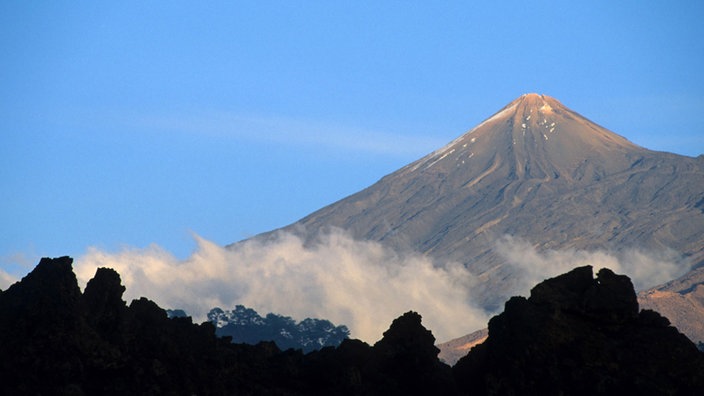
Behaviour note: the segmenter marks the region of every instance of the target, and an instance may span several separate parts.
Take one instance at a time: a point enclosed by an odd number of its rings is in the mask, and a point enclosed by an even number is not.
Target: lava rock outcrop
[[[700,394],[704,389],[704,359],[693,343],[669,324],[668,320],[652,310],[638,311],[638,304],[632,283],[627,276],[614,274],[610,269],[601,269],[594,279],[591,266],[585,266],[545,281],[533,288],[529,298],[513,297],[506,303],[504,312],[490,319],[488,340],[474,348],[453,367],[454,375],[459,387],[465,394],[480,395],[542,395],[683,394]]]

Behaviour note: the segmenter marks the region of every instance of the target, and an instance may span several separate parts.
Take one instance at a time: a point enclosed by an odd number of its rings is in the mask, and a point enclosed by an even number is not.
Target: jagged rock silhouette
[[[484,343],[474,348],[454,366],[454,373],[460,387],[467,394],[494,395],[594,395],[633,394],[663,395],[670,394],[699,394],[704,388],[704,358],[691,341],[669,325],[669,321],[653,311],[644,310],[639,313],[635,292],[629,278],[602,268],[594,279],[591,266],[577,268],[567,273],[543,282],[533,288],[529,298],[513,297],[506,303],[504,312],[489,321],[489,337]]]
[[[128,306],[121,298],[124,291],[118,272],[101,267],[81,294],[68,257],[42,260],[32,272],[0,295],[0,394],[105,395],[234,395],[560,395],[639,394],[656,395],[696,395],[704,393],[704,354],[661,315],[647,309],[639,312],[630,278],[602,269],[594,279],[591,267],[583,267],[536,285],[529,298],[515,297],[507,302],[504,312],[490,320],[488,338],[451,368],[439,361],[434,335],[422,325],[421,314],[411,311],[397,318],[374,346],[347,338],[340,345],[305,354],[299,350],[281,351],[274,343],[236,344],[216,336],[212,323],[194,324],[189,317],[169,318],[165,310],[146,298],[134,299]]]

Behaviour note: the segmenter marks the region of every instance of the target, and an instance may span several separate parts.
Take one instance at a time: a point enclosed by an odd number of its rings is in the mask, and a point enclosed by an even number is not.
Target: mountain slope
[[[654,310],[669,318],[674,326],[696,343],[704,342],[704,267],[700,267],[688,273],[677,279],[647,290],[641,291],[638,295],[639,303],[641,307]]]
[[[345,228],[354,238],[380,241],[397,249],[412,249],[431,256],[439,263],[448,260],[461,262],[484,281],[476,292],[486,309],[498,309],[512,292],[515,274],[496,250],[496,241],[506,234],[525,239],[538,249],[621,249],[629,247],[669,248],[689,257],[695,265],[704,263],[704,156],[693,158],[647,150],[595,124],[548,96],[528,93],[513,101],[491,117],[446,146],[386,176],[372,186],[313,213],[284,229],[303,235],[311,241],[332,227]]]
[[[458,338],[438,344],[437,346],[440,351],[438,355],[439,359],[452,367],[458,360],[467,355],[468,352],[474,347],[486,341],[488,334],[488,328],[484,328]]]

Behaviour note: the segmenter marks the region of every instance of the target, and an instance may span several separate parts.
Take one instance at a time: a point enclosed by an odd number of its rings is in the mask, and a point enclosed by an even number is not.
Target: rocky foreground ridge
[[[479,394],[507,395],[512,394],[538,394],[545,395],[568,394],[586,395],[605,394],[698,394],[704,390],[703,356],[692,342],[670,325],[668,319],[651,310],[640,310],[631,280],[626,275],[617,275],[608,269],[601,269],[594,279],[591,266],[585,266],[540,283],[532,289],[529,298],[513,297],[506,303],[504,312],[492,318],[489,323],[489,337],[454,366],[455,376],[461,388],[470,388]]]
[[[395,319],[380,341],[372,345],[348,338],[338,347],[328,347],[306,354],[299,350],[282,351],[273,343],[235,344],[228,338],[218,338],[212,323],[194,324],[190,318],[168,318],[166,312],[145,297],[127,304],[121,299],[125,289],[116,271],[101,267],[81,294],[69,258],[43,259],[32,272],[0,295],[0,394],[104,395],[149,394],[248,395],[534,395],[603,395],[612,394],[687,395],[704,394],[704,354],[655,311],[640,311],[630,278],[602,269],[594,279],[591,267],[582,267],[543,282],[533,289],[529,298],[513,297],[506,304],[504,312],[490,320],[488,337],[451,368],[440,361],[432,332],[422,326],[420,315],[411,311]]]

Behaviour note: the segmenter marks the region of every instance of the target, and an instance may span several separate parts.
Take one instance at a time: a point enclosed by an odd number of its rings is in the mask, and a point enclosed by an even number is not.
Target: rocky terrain
[[[135,299],[128,305],[121,299],[125,289],[117,272],[108,268],[100,268],[81,294],[69,256],[53,259],[45,258],[25,277],[0,294],[0,395],[266,395],[402,395],[423,394],[456,395],[450,367],[438,361],[433,334],[422,326],[420,314],[408,312],[397,318],[374,346],[355,340],[346,339],[337,347],[328,347],[306,354],[299,350],[282,350],[270,341],[254,345],[232,343],[230,337],[217,337],[213,323],[193,324],[190,318],[167,316],[167,312],[146,298]]]
[[[473,389],[473,394],[490,395],[594,395],[639,394],[660,395],[671,394],[694,395],[704,391],[703,356],[693,343],[671,326],[666,318],[651,310],[639,310],[636,296],[630,278],[602,268],[594,279],[591,267],[587,266],[545,281],[532,289],[529,298],[513,297],[506,304],[504,312],[490,320],[488,340],[473,349],[454,366],[454,373],[460,389]]]
[[[704,267],[700,267],[679,278],[659,286],[638,293],[638,300],[641,307],[651,309],[660,313],[669,318],[674,326],[696,343],[704,342]]]
[[[25,277],[0,294],[0,395],[78,395],[89,394],[112,395],[333,395],[611,395],[615,394],[696,395],[704,393],[704,353],[655,311],[639,310],[631,279],[602,269],[594,279],[591,267],[581,267],[537,285],[529,298],[515,297],[507,301],[504,312],[490,320],[487,339],[474,347],[452,368],[440,361],[432,332],[423,326],[421,316],[412,311],[400,315],[374,346],[348,338],[337,347],[327,347],[305,354],[300,350],[282,350],[272,342],[253,345],[232,343],[230,337],[218,338],[213,323],[193,324],[190,318],[167,316],[167,312],[143,296],[127,305],[121,298],[124,291],[119,274],[110,268],[99,268],[82,293],[79,289],[69,256],[43,260]]]
[[[704,345],[704,293],[704,268],[700,267],[679,278],[662,285],[637,293],[637,297],[640,308],[653,310],[668,318],[670,323],[697,345]],[[438,344],[441,360],[453,366],[472,347],[484,341],[488,334],[488,329],[482,329],[462,337]]]

